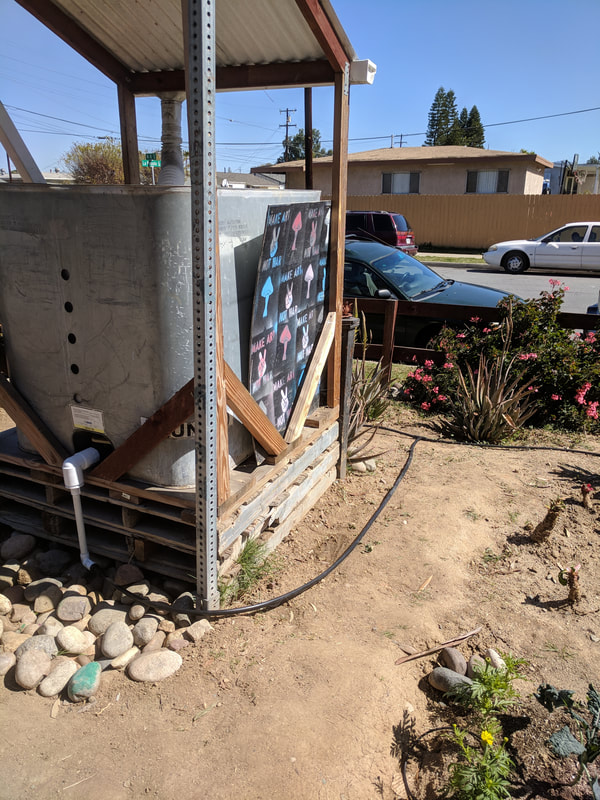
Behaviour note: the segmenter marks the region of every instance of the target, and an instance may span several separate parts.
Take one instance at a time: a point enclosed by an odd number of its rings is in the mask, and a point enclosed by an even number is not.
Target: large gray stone
[[[49,635],[36,635],[30,637],[16,648],[15,654],[18,662],[22,658],[25,653],[33,650],[37,650],[45,652],[51,657],[55,656],[58,652],[58,648],[54,637]]]
[[[90,645],[88,637],[81,631],[73,626],[65,626],[57,632],[55,639],[57,645],[60,650],[73,655],[79,655],[89,649]]]
[[[186,637],[196,643],[207,633],[213,630],[213,629],[207,619],[201,619],[189,626],[185,632]]]
[[[158,628],[158,620],[154,617],[144,617],[136,623],[133,629],[133,640],[136,645],[141,648],[148,644],[156,633]]]
[[[156,682],[167,678],[174,674],[180,667],[182,663],[182,659],[180,655],[173,651],[165,649],[146,653],[146,651],[129,663],[127,673],[132,680],[143,682]]]
[[[0,557],[4,560],[20,560],[24,558],[32,552],[36,545],[36,541],[35,537],[29,534],[20,533],[15,531],[0,547]]]
[[[63,623],[55,617],[48,617],[40,626],[37,632],[37,635],[49,635],[55,637],[59,631],[64,627]]]
[[[467,663],[465,658],[461,652],[457,648],[451,647],[444,647],[440,654],[440,661],[442,665],[456,672],[461,675],[465,675],[467,671]]]
[[[12,609],[12,604],[9,598],[5,594],[0,594],[0,616],[9,615]]]
[[[38,687],[38,692],[45,697],[51,697],[61,693],[71,678],[80,667],[75,661],[66,660],[52,667],[50,672],[41,682]]]
[[[102,637],[102,652],[108,659],[114,659],[132,647],[134,643],[134,638],[131,631],[125,621],[116,621],[109,626]]]
[[[88,623],[88,629],[97,636],[103,635],[111,624],[118,621],[124,622],[127,617],[127,607],[106,607],[95,612],[91,617]]]
[[[80,620],[91,612],[91,604],[88,597],[76,593],[74,594],[65,596],[59,604],[57,608],[57,616],[63,622],[68,624]]]
[[[52,660],[50,655],[43,650],[30,649],[22,654],[20,658],[18,656],[15,671],[15,680],[19,686],[25,689],[31,689],[37,687],[50,670]]]
[[[452,670],[445,667],[437,667],[429,674],[429,682],[431,686],[445,693],[460,685],[468,684],[472,684],[472,680],[465,676],[457,673]]]
[[[59,591],[56,596],[59,598],[58,602],[63,596],[62,589],[62,584],[58,579],[45,577],[32,582],[24,588],[24,599],[31,604],[36,598],[50,590],[54,592],[57,588]]]
[[[16,663],[16,657],[14,652],[0,652],[0,677],[3,677]]]

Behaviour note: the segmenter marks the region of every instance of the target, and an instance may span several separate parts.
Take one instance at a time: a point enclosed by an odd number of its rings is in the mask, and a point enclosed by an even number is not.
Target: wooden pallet
[[[195,582],[196,554],[195,489],[166,489],[124,479],[112,482],[87,477],[80,493],[90,552],[120,561],[132,561],[159,573],[191,582]],[[247,464],[231,472],[232,495],[220,510],[218,522],[220,571],[226,569],[243,542],[269,531],[280,539],[302,517],[298,509],[305,508],[305,497],[317,498],[335,478],[335,466],[339,457],[338,428],[335,409],[319,409],[297,442],[272,463],[252,467]],[[79,547],[71,494],[64,488],[61,469],[47,464],[40,458],[19,450],[15,428],[0,433],[0,520],[16,529],[69,546]]]

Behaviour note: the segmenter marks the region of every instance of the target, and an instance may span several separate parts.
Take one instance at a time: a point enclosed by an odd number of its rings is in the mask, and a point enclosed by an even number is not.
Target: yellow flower
[[[481,739],[489,746],[493,745],[494,740],[493,736],[489,731],[485,730],[481,732]]]

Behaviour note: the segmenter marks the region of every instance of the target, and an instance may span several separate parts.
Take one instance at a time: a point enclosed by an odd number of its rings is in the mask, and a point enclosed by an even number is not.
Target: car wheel
[[[528,269],[530,265],[526,255],[519,251],[511,251],[504,256],[502,260],[502,265],[505,271],[512,274],[517,274],[522,273]]]

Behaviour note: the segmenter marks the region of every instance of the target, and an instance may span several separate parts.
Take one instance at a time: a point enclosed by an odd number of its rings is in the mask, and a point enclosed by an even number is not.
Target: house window
[[[420,189],[420,172],[405,172],[403,173],[383,173],[382,178],[382,194],[418,194]]]
[[[483,194],[500,193],[508,193],[508,182],[509,170],[484,170],[482,171],[467,171],[467,176],[466,193],[479,193]]]

